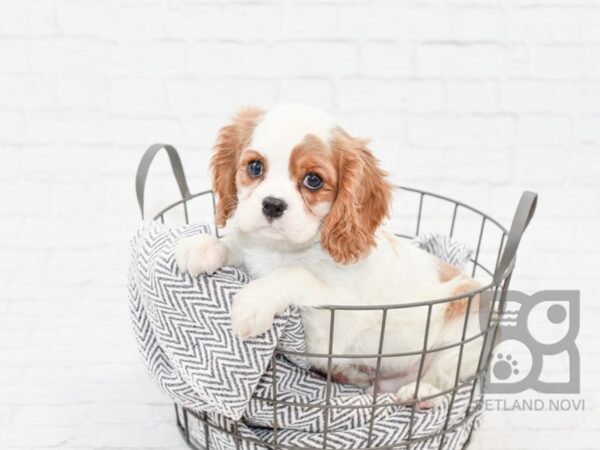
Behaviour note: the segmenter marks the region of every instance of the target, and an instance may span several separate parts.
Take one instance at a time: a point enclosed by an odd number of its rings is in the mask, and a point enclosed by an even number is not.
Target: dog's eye
[[[324,183],[322,179],[317,175],[313,173],[309,173],[304,177],[303,181],[303,185],[312,190],[316,190],[322,187]]]
[[[254,178],[258,177],[259,176],[263,173],[263,166],[262,162],[258,160],[254,160],[249,163],[247,167],[247,171],[250,176]]]

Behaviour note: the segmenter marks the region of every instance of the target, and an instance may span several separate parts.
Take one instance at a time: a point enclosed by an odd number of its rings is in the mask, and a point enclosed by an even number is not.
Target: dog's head
[[[212,161],[213,188],[217,196],[217,223],[222,226],[233,216],[238,231],[251,235],[257,241],[292,250],[309,246],[320,240],[322,246],[338,263],[354,262],[364,256],[375,243],[374,233],[388,213],[392,187],[385,179],[385,174],[377,165],[377,161],[367,148],[365,140],[351,137],[333,122],[331,118],[321,111],[301,105],[282,105],[265,112],[252,108],[242,109],[230,124],[221,128]]]

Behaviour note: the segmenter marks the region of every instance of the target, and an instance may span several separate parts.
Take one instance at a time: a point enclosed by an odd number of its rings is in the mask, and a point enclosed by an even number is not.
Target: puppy
[[[359,356],[378,353],[383,310],[336,310],[331,349],[335,355],[358,355],[350,358],[336,357],[331,360],[333,380],[370,386],[370,391],[394,392],[400,401],[408,403],[417,400],[419,407],[432,407],[441,400],[441,393],[455,385],[460,347],[451,345],[460,341],[468,309],[467,337],[479,333],[477,316],[478,297],[469,301],[459,295],[478,289],[478,283],[456,269],[380,228],[390,209],[392,188],[364,140],[350,136],[328,115],[316,109],[299,105],[282,105],[265,112],[253,108],[243,109],[220,131],[212,160],[213,189],[217,196],[217,225],[226,227],[226,236],[220,240],[210,235],[199,235],[179,241],[176,258],[179,268],[193,276],[203,273],[211,274],[221,267],[229,265],[243,267],[254,279],[234,297],[231,317],[233,330],[242,340],[259,335],[272,327],[274,315],[295,304],[301,308],[308,352],[325,355],[329,352],[330,311],[309,307],[323,305],[391,305],[437,299],[458,295],[458,301],[433,305],[429,314],[426,306],[388,310],[381,353],[416,353],[411,355],[381,358],[379,370],[376,377],[377,359]],[[474,339],[464,346],[460,377],[472,375],[477,367],[481,343]],[[313,356],[310,361],[317,370],[327,372],[327,357]],[[431,352],[420,362],[428,320],[427,349],[448,349]],[[419,369],[422,374],[418,394],[415,390]]]

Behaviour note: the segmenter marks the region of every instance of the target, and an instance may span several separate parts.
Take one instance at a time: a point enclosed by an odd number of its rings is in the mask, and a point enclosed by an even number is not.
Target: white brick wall
[[[473,449],[597,449],[600,436],[598,334],[600,283],[598,273],[600,214],[600,2],[593,0],[483,0],[313,1],[121,0],[1,0],[0,5],[0,359],[0,449],[184,448],[173,425],[169,403],[148,380],[137,356],[129,326],[124,286],[127,239],[139,220],[133,189],[133,174],[144,147],[155,141],[171,142],[180,149],[193,189],[207,187],[206,164],[217,129],[239,105],[300,101],[324,107],[352,132],[373,138],[373,148],[396,181],[456,196],[508,222],[520,192],[528,188],[540,192],[538,213],[524,240],[513,287],[531,292],[552,288],[581,288],[584,314],[580,339],[587,413],[490,413]],[[153,210],[176,196],[163,157],[151,174],[147,197]]]

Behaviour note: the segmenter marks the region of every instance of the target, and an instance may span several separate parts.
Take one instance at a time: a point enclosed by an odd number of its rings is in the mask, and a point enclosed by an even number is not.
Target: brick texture
[[[180,149],[193,191],[208,187],[206,166],[218,127],[241,105],[253,104],[267,108],[275,102],[300,101],[330,110],[349,131],[372,139],[372,148],[396,182],[443,193],[479,207],[508,224],[520,192],[526,188],[540,192],[539,211],[524,240],[513,287],[530,292],[553,288],[581,289],[584,312],[580,340],[586,413],[491,413],[475,439],[473,449],[597,449],[600,438],[600,361],[597,357],[600,285],[598,274],[600,215],[600,2],[593,0],[503,0],[301,1],[42,0],[3,0],[0,4],[0,374],[0,449],[185,449],[174,425],[170,405],[147,377],[138,358],[129,325],[125,288],[128,237],[139,221],[132,180],[144,147],[156,141],[170,142]],[[147,191],[148,211],[155,211],[178,196],[162,154],[151,172]],[[404,224],[399,200],[393,223]]]

